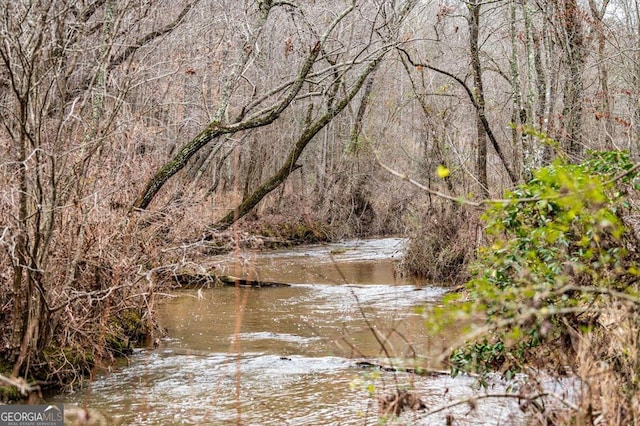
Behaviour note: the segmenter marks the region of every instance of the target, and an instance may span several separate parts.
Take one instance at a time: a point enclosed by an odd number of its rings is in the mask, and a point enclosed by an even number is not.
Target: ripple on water
[[[277,259],[308,257],[327,262],[332,262],[332,257],[339,262],[364,260],[369,261],[373,261],[381,259],[399,258],[406,248],[408,240],[404,238],[381,238],[377,239],[358,239],[328,244],[324,244],[306,245],[284,250],[278,250],[263,252],[251,253],[252,257],[258,259],[262,258]],[[228,259],[234,259],[235,255],[228,255]]]
[[[295,422],[296,417],[316,418],[315,424],[323,424],[320,413],[334,411],[341,402],[341,397],[332,402],[323,395],[327,386],[337,386],[336,393],[349,392],[348,382],[352,379],[351,362],[343,358],[330,356],[313,358],[301,356],[282,357],[262,354],[242,354],[239,358],[232,354],[212,354],[205,356],[181,355],[172,351],[139,354],[134,357],[132,366],[97,378],[92,384],[91,394],[87,395],[85,403],[96,408],[119,413],[112,420],[128,424],[218,424],[237,419],[239,406],[243,414],[244,424],[278,424],[278,420],[273,418],[274,409],[282,419]],[[238,393],[237,382],[240,386]]]
[[[96,379],[84,403],[107,413],[118,412],[112,419],[114,423],[147,425],[158,424],[201,424],[222,425],[242,419],[242,425],[328,425],[335,424],[350,425],[363,424],[365,417],[374,422],[377,408],[375,400],[367,397],[366,387],[369,374],[354,367],[353,361],[338,357],[278,356],[258,353],[244,354],[237,358],[234,354],[182,355],[174,352],[137,353],[132,366]],[[453,406],[436,414],[425,417],[423,413],[404,413],[400,424],[428,425],[433,424],[446,424],[446,415],[452,415],[458,425],[526,424],[526,418],[519,408],[517,399],[495,398],[483,398],[483,393],[473,389],[475,378],[464,376],[453,378],[446,376],[425,378],[397,372],[395,379],[388,373],[382,373],[387,380],[375,382],[376,393],[380,395],[391,392],[397,386],[414,390],[430,410],[449,405]],[[504,383],[493,376],[488,393],[503,394],[507,391]],[[473,408],[468,404],[453,404],[471,397],[476,397]],[[559,385],[566,389],[568,385],[564,383]],[[328,395],[326,388],[334,389]]]
[[[429,286],[421,288],[409,285],[299,285],[303,287],[307,287],[314,290],[298,297],[283,301],[282,304],[306,304],[309,313],[322,313],[331,312],[336,313],[337,316],[331,316],[335,320],[340,319],[345,320],[361,316],[360,308],[374,312],[381,316],[393,313],[404,315],[411,315],[414,307],[438,301],[446,292],[447,288]]]
[[[245,333],[240,333],[237,335],[239,339],[245,341],[268,340],[280,341],[289,343],[308,344],[314,341],[321,340],[321,337],[315,336],[302,336],[286,333],[264,332],[249,332]],[[228,340],[234,340],[235,336],[230,336]]]

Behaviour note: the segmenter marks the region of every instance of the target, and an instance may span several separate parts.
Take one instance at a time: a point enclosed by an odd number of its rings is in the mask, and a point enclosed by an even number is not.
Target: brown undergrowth
[[[5,377],[21,377],[31,384],[31,393],[39,394],[45,388],[74,387],[90,376],[96,366],[111,363],[116,357],[129,354],[135,345],[142,344],[160,330],[153,319],[153,311],[157,298],[155,294],[159,290],[148,271],[158,264],[156,230],[149,230],[113,211],[105,210],[100,220],[89,220],[83,230],[83,238],[70,238],[75,226],[62,222],[50,242],[52,249],[47,259],[40,263],[41,275],[22,275],[24,282],[32,282],[42,302],[40,311],[32,303],[30,315],[38,315],[26,331],[34,345],[17,347],[11,338],[16,326],[14,308],[16,295],[8,277],[16,259],[6,254],[0,257],[3,274],[0,295],[0,357],[3,367],[0,373]],[[0,398],[6,400],[27,397],[9,386],[0,391]],[[24,362],[17,366],[21,357]]]
[[[539,395],[536,403],[521,404],[520,409],[528,415],[528,424],[536,426],[557,425],[635,425],[640,417],[640,396],[637,377],[640,370],[640,356],[638,341],[638,330],[640,326],[640,316],[634,303],[612,303],[599,309],[602,313],[591,326],[589,332],[573,329],[569,341],[552,343],[536,349],[531,361],[538,366],[527,370],[517,395]]]
[[[640,320],[637,303],[612,302],[609,306],[604,306],[591,332],[585,333],[578,330],[573,330],[569,349],[565,351],[555,351],[554,359],[546,361],[545,368],[552,364],[567,366],[566,376],[572,379],[574,384],[562,394],[551,394],[549,399],[557,403],[543,407],[531,407],[531,424],[538,425],[556,424],[561,425],[610,425],[637,424],[640,417],[640,395],[638,383],[638,375],[640,371],[640,354],[638,336]]]
[[[474,257],[475,250],[478,246],[481,230],[479,226],[479,212],[470,207],[448,203],[437,206],[433,206],[420,216],[420,220],[412,234],[405,256],[400,266],[403,272],[423,277],[434,283],[456,285],[464,282],[469,278],[468,269],[469,263]]]
[[[224,232],[209,232],[208,224],[214,223],[220,211],[210,211],[205,202],[186,202],[167,193],[167,200],[161,199],[158,207],[145,211],[128,211],[125,202],[136,193],[131,181],[117,183],[110,196],[101,199],[87,213],[81,205],[75,210],[70,208],[59,219],[51,236],[51,250],[33,287],[42,289],[44,306],[37,337],[38,345],[26,352],[26,362],[18,371],[14,371],[17,349],[10,340],[13,324],[12,309],[15,296],[12,289],[12,263],[16,260],[7,249],[0,257],[2,279],[0,287],[0,357],[3,361],[0,375],[23,377],[34,386],[36,392],[49,387],[72,388],[81,384],[98,366],[111,363],[117,357],[129,354],[135,346],[153,341],[163,331],[154,320],[154,307],[175,283],[162,279],[162,271],[197,270],[212,255],[228,252],[238,248],[265,249],[288,247],[298,244],[330,241],[340,236],[356,236],[357,230],[336,229],[322,216],[326,211],[312,211],[303,204],[280,206],[281,210],[264,208],[260,213],[245,218]],[[22,396],[9,388],[2,394],[2,399],[14,399]]]

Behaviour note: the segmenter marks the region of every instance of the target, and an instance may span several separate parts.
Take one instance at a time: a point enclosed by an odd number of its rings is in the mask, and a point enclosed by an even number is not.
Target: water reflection
[[[396,272],[396,264],[400,259],[405,240],[397,238],[349,241],[337,244],[298,247],[290,250],[281,250],[273,252],[243,252],[217,258],[216,267],[222,273],[260,280],[291,283],[322,284],[343,284],[347,283],[378,284],[421,284],[412,278],[399,276]]]

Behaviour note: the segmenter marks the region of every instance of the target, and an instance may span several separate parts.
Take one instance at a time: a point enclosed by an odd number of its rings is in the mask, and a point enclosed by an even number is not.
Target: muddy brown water
[[[395,265],[401,256],[405,241],[397,237],[304,247],[265,253],[242,252],[216,259],[217,267],[224,273],[256,279],[290,283],[291,287],[271,288],[209,288],[181,290],[159,307],[159,321],[169,332],[157,348],[138,349],[124,364],[98,374],[87,388],[72,394],[57,395],[49,402],[62,402],[70,413],[77,407],[90,407],[103,417],[106,424],[139,425],[201,424],[218,425],[376,425],[379,421],[376,397],[387,394],[398,386],[417,393],[430,411],[475,394],[471,377],[422,377],[409,374],[375,371],[359,368],[356,362],[364,360],[441,369],[435,360],[441,349],[456,337],[455,329],[444,340],[431,338],[426,331],[420,308],[440,301],[446,289],[403,278],[395,273]],[[507,425],[523,423],[516,401],[487,399],[479,402],[474,410],[463,404],[428,416],[423,412],[402,414],[399,424],[441,425],[450,414],[457,424]]]

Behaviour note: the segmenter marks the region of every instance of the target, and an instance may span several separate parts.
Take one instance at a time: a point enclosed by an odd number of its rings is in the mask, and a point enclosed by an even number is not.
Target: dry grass
[[[565,361],[571,364],[571,376],[576,378],[579,385],[575,396],[568,400],[566,405],[552,413],[540,413],[532,419],[535,424],[547,424],[550,418],[558,425],[635,425],[640,423],[640,349],[637,332],[640,328],[640,318],[639,305],[612,303],[604,309],[604,314],[599,318],[597,327],[586,333],[575,333],[572,340],[575,356]]]
[[[477,212],[468,207],[448,204],[430,208],[422,215],[418,228],[411,237],[409,245],[401,266],[406,273],[418,275],[438,284],[460,284],[469,278],[467,270],[468,264],[472,260],[478,244],[479,221]]]
[[[110,362],[114,357],[128,353],[134,345],[144,341],[160,331],[154,321],[153,312],[160,290],[154,279],[153,270],[176,256],[162,252],[166,239],[166,230],[171,228],[179,218],[179,209],[161,214],[130,214],[128,206],[148,169],[133,166],[137,160],[134,155],[118,163],[116,152],[107,149],[101,162],[87,166],[83,180],[75,179],[73,168],[58,171],[58,180],[40,188],[34,183],[31,189],[37,197],[39,191],[43,193],[41,206],[27,205],[34,213],[23,222],[27,224],[24,228],[19,219],[18,186],[14,175],[6,168],[0,178],[0,210],[7,219],[0,228],[0,289],[0,373],[25,377],[31,381],[36,380],[42,386],[74,386],[81,382],[96,365]],[[23,332],[22,347],[16,346],[16,317],[26,310],[30,315],[29,329]],[[40,305],[26,300],[16,292],[18,288],[39,297]],[[31,167],[43,174],[49,173],[48,163],[34,163]],[[20,249],[28,257],[29,267],[20,264]],[[19,352],[25,357],[18,369],[14,368]],[[47,213],[39,219],[37,208]],[[68,161],[83,161],[69,156]]]

